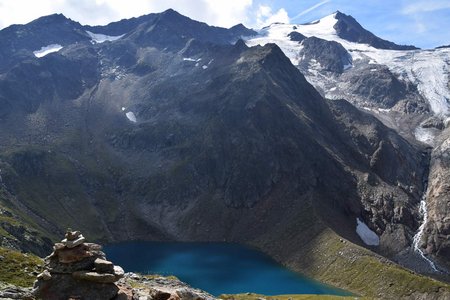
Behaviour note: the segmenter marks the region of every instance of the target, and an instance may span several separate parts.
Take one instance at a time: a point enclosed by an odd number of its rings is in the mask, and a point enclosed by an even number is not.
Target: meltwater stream
[[[424,192],[424,194],[422,198],[420,203],[419,212],[423,217],[422,223],[419,228],[413,239],[413,245],[414,249],[430,266],[432,270],[436,272],[440,272],[437,268],[434,262],[428,258],[420,247],[420,242],[422,238],[424,230],[428,220],[428,214],[426,200],[426,192]]]
[[[214,295],[244,293],[249,292],[268,295],[293,294],[315,294],[350,295],[350,293],[332,287],[302,276],[289,270],[278,264],[269,257],[260,252],[240,245],[225,243],[193,243],[171,242],[138,242],[134,241],[110,245],[104,248],[108,258],[124,268],[125,272],[137,272],[145,274],[173,275],[192,286],[206,291]]]

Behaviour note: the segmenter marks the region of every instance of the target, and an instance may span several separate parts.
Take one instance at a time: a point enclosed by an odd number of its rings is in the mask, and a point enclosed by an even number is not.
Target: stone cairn
[[[118,266],[114,266],[112,262],[107,261],[100,245],[92,243],[86,243],[82,234],[78,231],[73,231],[69,228],[60,244],[55,242],[53,253],[45,258],[45,270],[37,276],[37,280],[34,285],[35,291],[35,296],[39,299],[53,300],[66,299],[124,299],[120,296],[119,287],[114,283],[124,276],[124,272],[122,268]]]

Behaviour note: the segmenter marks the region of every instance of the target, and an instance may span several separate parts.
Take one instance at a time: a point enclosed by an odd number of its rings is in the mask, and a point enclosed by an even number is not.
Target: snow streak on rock
[[[111,36],[107,35],[94,33],[89,31],[86,31],[87,34],[91,37],[92,41],[93,44],[98,43],[102,43],[106,41],[114,41],[119,39],[125,35],[113,36]]]
[[[58,44],[50,44],[52,45],[45,46],[40,49],[33,52],[34,55],[39,58],[46,56],[48,54],[55,52],[57,52],[63,48],[64,47]]]

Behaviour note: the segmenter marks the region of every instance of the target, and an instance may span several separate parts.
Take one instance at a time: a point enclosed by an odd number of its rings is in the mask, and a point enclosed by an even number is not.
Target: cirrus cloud
[[[432,12],[446,9],[450,9],[450,2],[447,0],[430,0],[422,1],[424,0],[420,0],[411,3],[411,2],[404,6],[401,11],[402,13],[407,15],[411,14],[415,14],[427,12]]]

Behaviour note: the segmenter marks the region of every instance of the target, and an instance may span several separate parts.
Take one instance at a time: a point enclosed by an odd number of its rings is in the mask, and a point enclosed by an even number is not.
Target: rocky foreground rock
[[[132,273],[125,274],[123,269],[107,260],[100,245],[86,242],[82,234],[78,231],[69,230],[61,243],[55,243],[53,253],[45,258],[45,270],[37,276],[37,280],[34,285],[34,297],[38,299],[52,300],[73,299],[89,299],[108,300],[112,299],[129,300],[169,300],[187,300],[214,299],[214,297],[205,292],[191,288],[186,284],[174,278],[170,279],[156,276],[142,276]],[[12,292],[8,294],[11,299],[15,294],[20,300],[20,294]],[[30,300],[33,296],[26,294]]]

